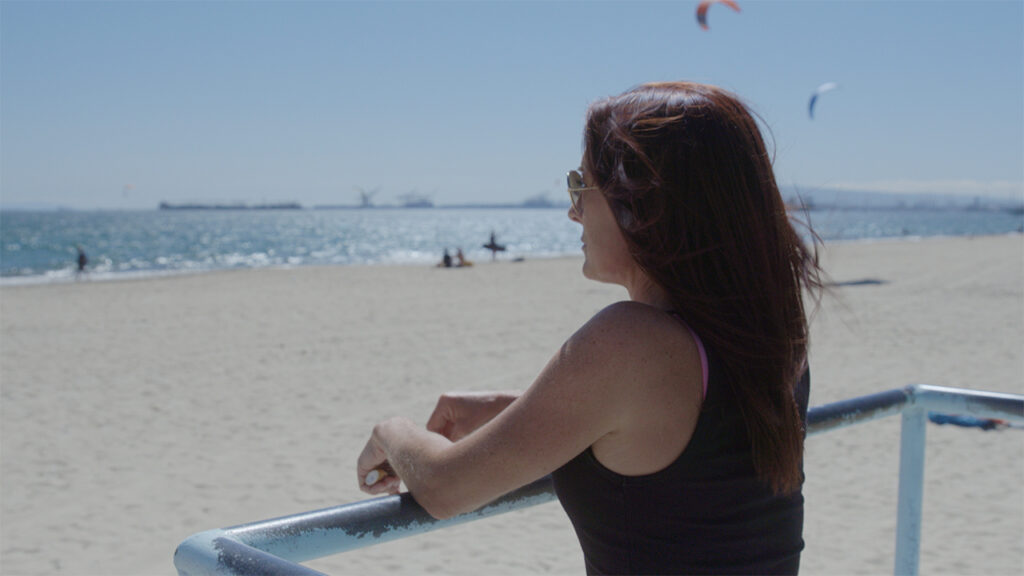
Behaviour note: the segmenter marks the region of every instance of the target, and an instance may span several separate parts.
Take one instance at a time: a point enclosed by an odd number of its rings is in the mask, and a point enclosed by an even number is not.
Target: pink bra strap
[[[688,325],[686,325],[694,339],[698,349],[701,363],[702,375],[702,380],[703,394],[702,399],[706,398],[708,389],[709,372],[707,355],[705,347],[700,337]]]
[[[692,336],[697,346],[701,362],[703,395],[701,399],[706,398],[708,389],[709,372],[707,355],[705,347],[702,340],[683,318],[678,313],[672,312],[671,314],[681,322],[685,326]]]

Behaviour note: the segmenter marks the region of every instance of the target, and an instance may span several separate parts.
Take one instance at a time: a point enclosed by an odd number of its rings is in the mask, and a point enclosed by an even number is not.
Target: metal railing
[[[175,551],[174,562],[180,576],[223,575],[323,574],[298,563],[544,503],[555,499],[551,477],[546,477],[510,493],[475,511],[445,520],[436,520],[424,511],[407,493],[376,498],[345,505],[195,534],[182,542]],[[894,574],[916,575],[918,570],[924,473],[925,435],[928,412],[960,414],[1024,424],[1024,396],[953,388],[915,385],[820,406],[807,411],[808,436],[897,414],[902,415]]]

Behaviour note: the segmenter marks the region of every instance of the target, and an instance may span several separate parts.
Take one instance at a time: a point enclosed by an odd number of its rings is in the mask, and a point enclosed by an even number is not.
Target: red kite
[[[707,12],[712,4],[720,3],[732,8],[735,12],[740,12],[740,6],[733,0],[702,0],[697,7],[696,16],[697,20],[702,29],[708,30],[707,19]]]

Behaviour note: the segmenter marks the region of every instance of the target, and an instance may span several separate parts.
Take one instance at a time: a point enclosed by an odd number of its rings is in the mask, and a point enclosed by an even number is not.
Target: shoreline
[[[169,574],[176,545],[197,532],[364,500],[354,476],[354,461],[374,423],[393,414],[424,422],[440,393],[451,390],[524,389],[569,335],[601,308],[627,296],[624,289],[583,279],[581,255],[504,265],[485,262],[456,272],[421,266],[338,266],[236,270],[136,281],[0,287],[0,574]],[[1024,382],[1024,235],[860,243],[825,243],[820,255],[830,279],[838,283],[811,320],[811,407],[917,383],[1022,394]],[[1017,574],[1024,559],[1024,475],[1024,430],[991,431],[928,425],[920,572],[931,574]],[[892,573],[900,419],[889,418],[810,437],[806,444],[805,523],[802,568],[807,575]],[[582,574],[583,560],[571,526],[557,502],[306,563],[329,574]]]
[[[383,267],[404,269],[439,268],[435,265],[416,262],[380,262],[344,264],[318,263],[295,265],[273,265],[253,267],[214,268],[202,270],[176,270],[142,271],[111,273],[87,273],[82,277],[74,277],[46,278],[42,276],[16,276],[0,277],[0,288],[58,285],[73,285],[94,283],[141,282],[171,278],[265,271],[283,271],[317,269],[379,268]],[[494,262],[475,260],[471,266],[461,268],[483,267],[506,264],[520,264],[528,259],[515,261],[508,259]],[[532,256],[527,260],[536,261],[557,260],[582,258],[582,254],[577,255],[564,254],[547,256]],[[452,266],[453,270],[461,267]]]
[[[145,270],[122,272],[86,272],[83,277],[77,276],[71,267],[58,271],[51,271],[42,275],[8,276],[0,277],[0,288],[51,285],[70,285],[93,282],[127,282],[156,280],[186,276],[265,270],[291,270],[313,268],[348,268],[373,267],[428,268],[434,266],[421,262],[365,262],[348,264],[317,263],[290,265],[286,264],[225,268],[166,270]],[[825,249],[833,245],[915,242],[925,242],[933,240],[962,238],[968,239],[1012,237],[1024,235],[1021,231],[997,234],[963,235],[896,236],[841,239],[823,241],[820,247]],[[581,258],[582,254],[577,253],[568,254],[534,255],[522,260],[553,260]],[[489,260],[474,260],[474,266],[484,266],[498,264],[517,264],[523,262],[506,259],[493,262]],[[64,272],[68,275],[52,276],[53,272]]]

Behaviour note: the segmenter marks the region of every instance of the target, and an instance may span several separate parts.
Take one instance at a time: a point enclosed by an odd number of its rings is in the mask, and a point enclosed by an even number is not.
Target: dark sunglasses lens
[[[583,188],[585,185],[582,176],[579,172],[575,171],[571,171],[568,175],[568,185],[570,189]]]
[[[567,176],[567,187],[573,207],[578,213],[579,210],[579,206],[582,190],[585,186],[582,177],[576,170],[569,172]]]

